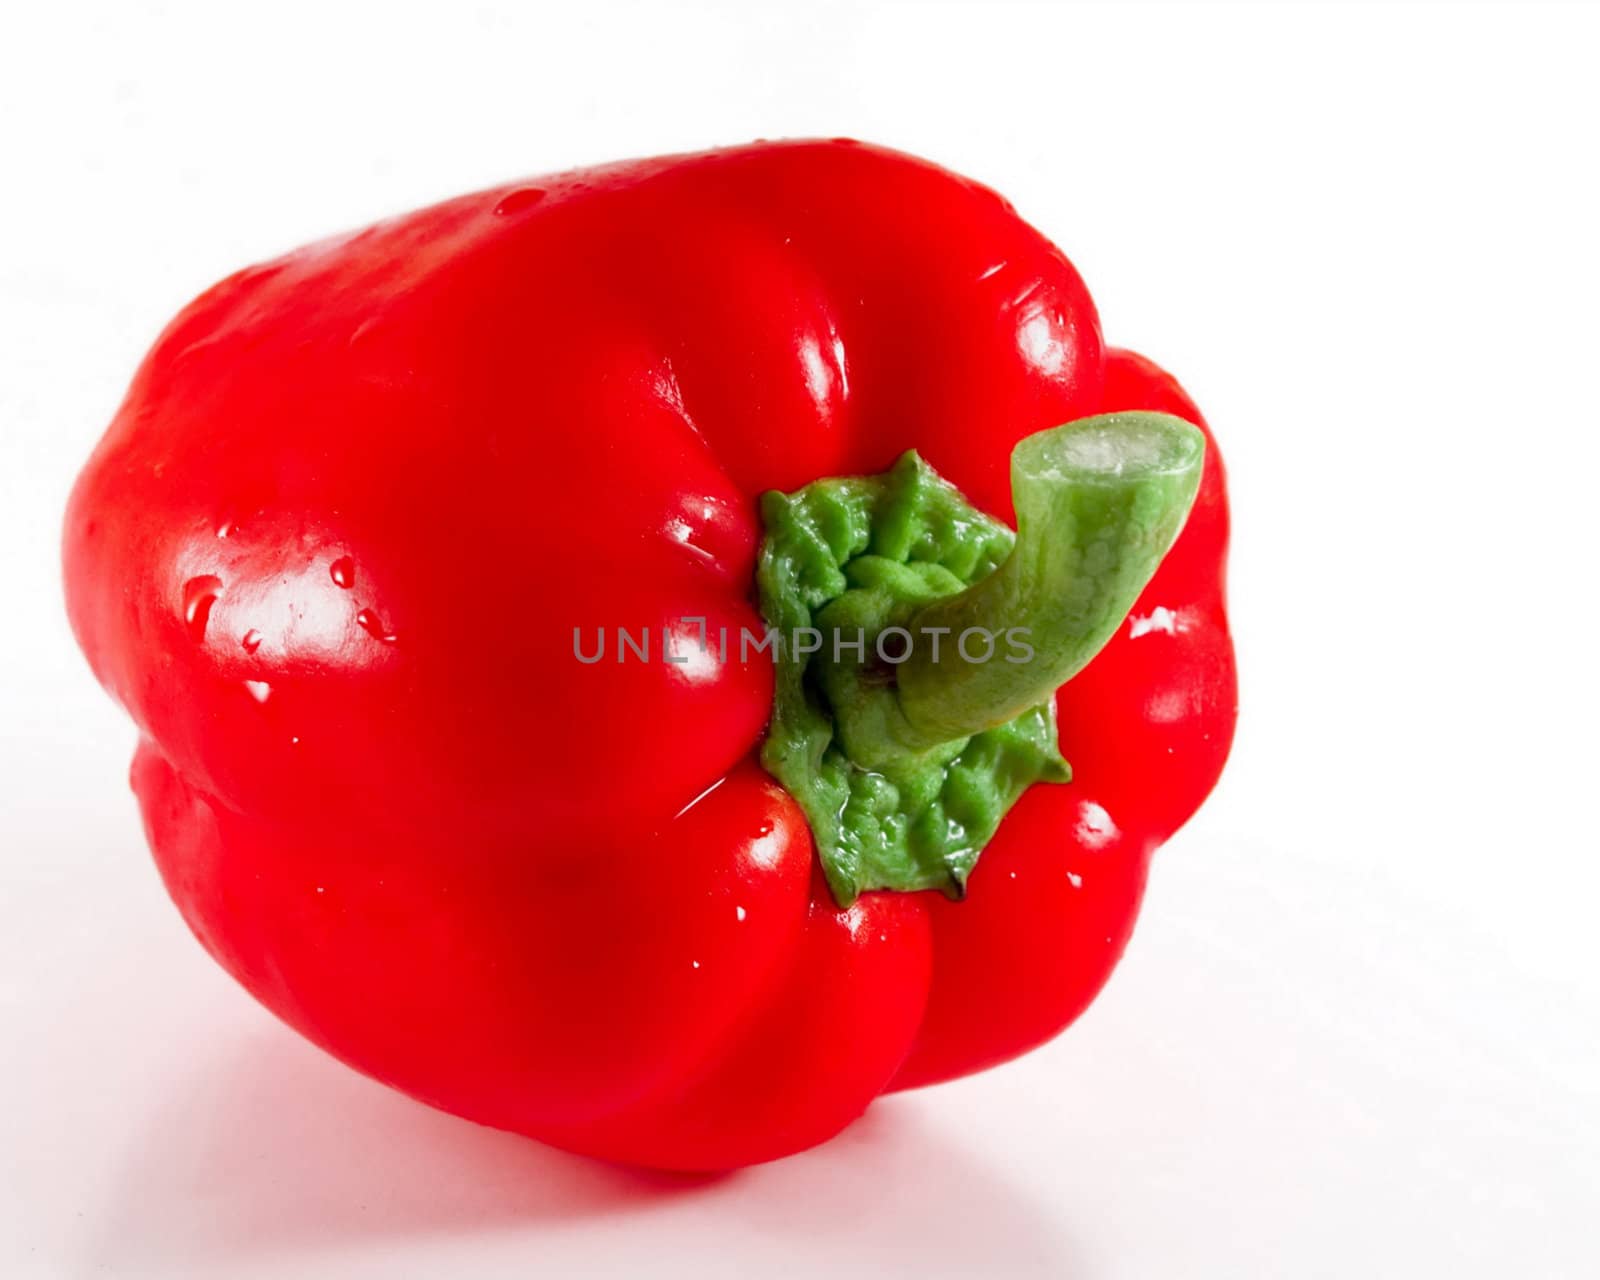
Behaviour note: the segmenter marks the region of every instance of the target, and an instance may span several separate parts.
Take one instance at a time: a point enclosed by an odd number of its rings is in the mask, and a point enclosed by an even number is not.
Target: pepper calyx
[[[1092,658],[1116,630],[1180,530],[1197,490],[1204,444],[1199,430],[1167,414],[1125,413],[1086,419],[1024,438],[1012,455],[1012,483],[1018,533],[976,509],[913,450],[882,475],[821,479],[793,493],[768,492],[760,504],[766,531],[756,575],[761,609],[775,644],[776,702],[761,760],[805,811],[830,890],[842,906],[869,889],[937,890],[959,900],[980,854],[1013,804],[1034,782],[1067,782],[1072,774],[1057,745],[1054,692]]]

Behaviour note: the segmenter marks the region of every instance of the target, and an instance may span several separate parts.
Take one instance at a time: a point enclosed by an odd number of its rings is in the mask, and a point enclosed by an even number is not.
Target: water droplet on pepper
[[[504,197],[494,206],[493,213],[497,216],[509,216],[531,207],[543,200],[546,194],[544,189],[531,187],[515,190]]]
[[[360,626],[375,638],[386,644],[394,644],[397,638],[395,634],[387,630],[379,617],[371,609],[363,608],[356,614],[356,621]]]
[[[223,586],[221,579],[214,575],[202,575],[189,579],[183,586],[183,613],[186,626],[192,639],[198,642],[203,640],[211,611]]]

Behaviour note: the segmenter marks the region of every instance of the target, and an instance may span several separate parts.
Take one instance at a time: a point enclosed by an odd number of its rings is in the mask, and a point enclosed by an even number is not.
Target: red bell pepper
[[[1172,379],[1138,355],[1103,347],[1091,297],[1065,256],[991,191],[926,162],[846,141],[753,146],[585,169],[464,197],[243,270],[200,296],[160,336],[71,496],[63,547],[70,619],[96,674],[141,730],[132,776],[159,871],[203,946],[270,1010],[345,1062],[436,1107],[580,1152],[668,1168],[727,1168],[796,1152],[837,1132],[883,1091],[942,1081],[1007,1060],[1054,1036],[1087,1007],[1127,943],[1153,850],[1193,812],[1218,777],[1233,733],[1236,682],[1222,594],[1228,518],[1221,461],[1195,407]],[[967,631],[1001,641],[987,662],[954,649]]]

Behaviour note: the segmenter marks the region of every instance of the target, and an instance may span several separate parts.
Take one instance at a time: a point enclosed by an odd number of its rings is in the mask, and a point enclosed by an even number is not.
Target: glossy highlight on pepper
[[[455,199],[243,270],[199,296],[160,335],[71,495],[63,544],[69,618],[93,669],[140,729],[132,777],[158,870],[202,945],[270,1010],[353,1067],[444,1110],[594,1156],[676,1169],[730,1168],[798,1151],[836,1133],[882,1092],[961,1076],[1023,1053],[1069,1025],[1102,986],[1130,935],[1151,853],[1194,811],[1220,774],[1235,720],[1235,677],[1222,588],[1228,516],[1220,456],[1195,406],[1171,378],[1140,356],[1104,347],[1090,295],[1064,255],[990,190],[924,160],[839,140],[765,144],[574,170]],[[1031,519],[1011,459],[1032,436],[1106,414],[1173,415],[1206,436],[1192,509],[1137,597],[1082,614],[1111,635],[1053,696],[1023,707],[1034,747],[1071,762],[1071,779],[1016,787],[953,901],[934,891],[831,891],[804,807],[762,764],[782,667],[693,647],[696,632],[761,630],[762,495],[890,472],[910,452],[969,510],[977,552],[918,605],[1003,623],[1014,609],[1051,611],[1048,569],[1004,571],[1013,529]],[[939,744],[974,734],[973,707],[1017,708],[993,688],[953,695],[916,660],[895,677],[908,722]],[[620,622],[677,637],[694,662],[579,663],[574,631]],[[885,585],[910,563],[835,562],[851,590]],[[840,706],[853,676],[832,673]]]

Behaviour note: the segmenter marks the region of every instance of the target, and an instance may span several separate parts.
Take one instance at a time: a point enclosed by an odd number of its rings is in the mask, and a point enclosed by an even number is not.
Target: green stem
[[[998,570],[960,593],[924,605],[907,625],[914,639],[910,656],[895,669],[898,699],[913,747],[928,747],[995,728],[1043,702],[1086,665],[1115,632],[1180,531],[1198,489],[1205,438],[1194,426],[1167,414],[1128,411],[1084,419],[1026,437],[1013,451],[1011,473],[1018,528],[1014,549]],[[1033,658],[1022,661],[1023,645],[1032,646]],[[969,632],[965,655],[958,640]]]

